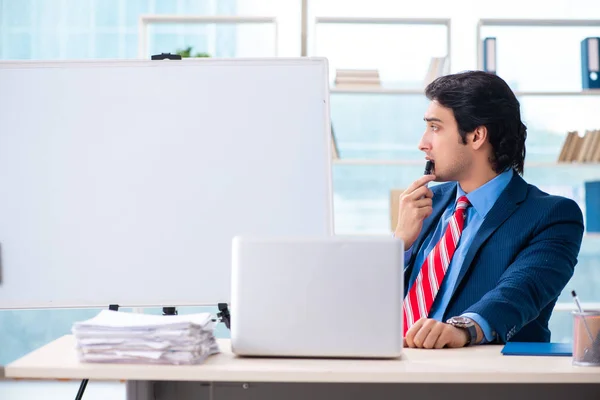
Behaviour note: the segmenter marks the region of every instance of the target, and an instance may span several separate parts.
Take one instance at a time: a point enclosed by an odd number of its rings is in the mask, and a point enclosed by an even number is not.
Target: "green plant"
[[[192,56],[192,49],[194,49],[190,46],[184,49],[180,49],[175,52],[183,58],[188,58],[192,57],[199,58],[206,58],[211,57],[209,53],[203,52],[199,52]]]

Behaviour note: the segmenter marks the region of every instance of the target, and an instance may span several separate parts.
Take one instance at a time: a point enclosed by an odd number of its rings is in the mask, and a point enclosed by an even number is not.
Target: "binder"
[[[483,70],[490,73],[496,74],[497,70],[496,55],[497,54],[496,47],[496,37],[486,37],[483,42]]]
[[[584,183],[585,189],[585,199],[586,219],[585,223],[587,232],[600,233],[600,181],[589,181]]]
[[[582,89],[600,89],[600,37],[587,37],[581,43],[581,58],[582,80]]]
[[[535,342],[508,342],[501,351],[502,355],[515,356],[572,356],[572,343],[557,343]]]

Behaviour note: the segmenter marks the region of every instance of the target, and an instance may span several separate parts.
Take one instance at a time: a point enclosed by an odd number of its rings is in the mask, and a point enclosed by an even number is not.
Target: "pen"
[[[584,325],[586,329],[591,342],[593,343],[594,341],[593,336],[585,318],[586,317],[582,315],[582,318]],[[573,297],[577,307],[579,310],[581,314],[584,312],[582,308],[576,293],[574,290],[571,293]]]
[[[432,172],[434,164],[431,160],[428,160],[426,163],[425,169],[424,171],[424,175],[428,175],[432,174]],[[429,187],[429,183],[428,183],[424,185],[427,187]]]

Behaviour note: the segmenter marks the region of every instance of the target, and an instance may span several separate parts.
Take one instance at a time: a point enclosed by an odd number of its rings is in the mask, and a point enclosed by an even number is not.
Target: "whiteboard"
[[[234,235],[332,235],[332,215],[330,125],[327,60],[318,58],[267,59],[213,59],[145,61],[0,62],[0,308],[123,306],[165,306],[210,305],[230,300],[231,242]]]

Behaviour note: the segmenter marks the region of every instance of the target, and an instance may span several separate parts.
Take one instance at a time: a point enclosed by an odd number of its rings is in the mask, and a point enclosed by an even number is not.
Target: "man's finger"
[[[431,319],[427,319],[422,325],[420,329],[415,335],[413,339],[413,341],[416,347],[421,348],[423,347],[423,344],[433,327],[436,325],[437,321]]]
[[[429,349],[433,349],[435,346],[438,339],[444,330],[445,326],[445,324],[436,321],[437,323],[433,327],[424,341],[422,345],[423,348]]]
[[[408,193],[405,197],[410,200],[414,201],[418,200],[422,198],[432,198],[433,196],[433,192],[428,187],[424,186],[420,186],[410,193]]]
[[[410,184],[404,192],[408,194],[411,193],[418,188],[423,186],[430,182],[435,180],[435,175],[424,175],[415,180],[411,185]]]
[[[432,199],[430,198],[424,198],[414,202],[414,206],[417,208],[432,207]]]
[[[417,216],[418,214],[419,218],[424,219],[431,215],[432,211],[432,207],[430,206],[428,207],[426,207],[418,209]]]
[[[405,336],[405,340],[408,347],[415,348],[414,339],[415,334],[419,331],[421,326],[426,320],[425,318],[420,318],[422,319],[417,320],[408,330]]]

